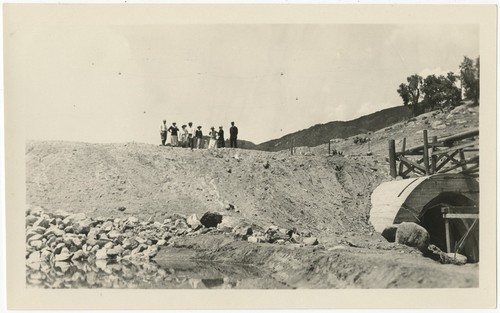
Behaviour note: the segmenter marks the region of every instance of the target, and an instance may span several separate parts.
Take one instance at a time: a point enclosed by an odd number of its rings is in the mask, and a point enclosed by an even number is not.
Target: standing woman
[[[218,135],[219,147],[223,148],[225,147],[225,143],[223,127],[221,126],[220,125]]]
[[[187,140],[188,134],[187,125],[182,125],[181,128],[181,147],[183,147],[183,148],[187,146]]]
[[[167,130],[171,133],[171,145],[175,147],[178,146],[178,132],[179,130],[176,125],[176,122],[173,122],[171,127]]]
[[[217,132],[216,132],[214,127],[212,125],[211,130],[209,133],[209,137],[210,137],[208,149],[213,149],[217,147]]]

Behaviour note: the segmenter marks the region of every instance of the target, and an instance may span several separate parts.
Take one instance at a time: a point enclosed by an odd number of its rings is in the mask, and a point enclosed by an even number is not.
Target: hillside
[[[431,136],[446,136],[479,126],[478,107],[463,105],[448,112],[432,112],[397,123],[375,132],[371,137],[370,146],[372,153],[368,155],[369,143],[355,144],[352,138],[338,139],[333,146],[344,155],[327,156],[327,145],[312,147],[299,147],[293,156],[288,150],[275,152],[240,149],[193,150],[136,143],[114,144],[98,144],[52,141],[26,143],[26,181],[27,285],[49,288],[361,288],[470,288],[479,286],[478,263],[459,266],[440,263],[424,256],[417,249],[386,241],[369,223],[371,193],[380,183],[388,181],[387,139],[396,139],[398,150],[405,136],[409,146],[421,143],[423,129],[428,129]],[[196,230],[186,224],[194,212],[200,218],[206,211],[217,212],[222,215],[222,223],[216,228],[200,228]],[[257,237],[263,234],[284,236],[274,241],[246,238],[248,225]],[[86,261],[50,262],[73,257],[78,254],[86,256]],[[245,230],[243,238],[239,227]],[[132,250],[131,242],[138,244]]]
[[[304,146],[313,147],[323,144],[331,139],[338,138],[346,138],[355,135],[364,134],[370,131],[376,131],[410,118],[412,114],[409,108],[401,106],[386,109],[349,121],[335,121],[324,124],[318,124],[306,129],[286,135],[278,139],[271,140],[257,145],[255,149],[267,151],[278,151],[290,148],[290,144],[292,141],[295,147]]]

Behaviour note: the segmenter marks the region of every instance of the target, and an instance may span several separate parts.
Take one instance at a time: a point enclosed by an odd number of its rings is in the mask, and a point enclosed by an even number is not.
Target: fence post
[[[431,157],[431,162],[432,174],[434,174],[436,173],[437,161],[437,156],[433,155]],[[438,149],[436,149],[437,140],[437,136],[433,136],[432,139],[432,147],[431,151],[434,152]]]
[[[331,153],[331,140],[329,140],[328,145],[328,154],[330,157]]]
[[[425,171],[426,175],[429,175],[430,173],[429,157],[428,137],[427,130],[423,130],[423,141],[424,139],[423,146],[423,154]]]
[[[396,169],[396,156],[395,145],[395,141],[396,140],[393,139],[389,140],[389,161],[390,173],[391,177],[395,178],[397,176]]]
[[[404,153],[406,149],[406,137],[403,138],[402,146],[401,155],[404,156]],[[403,170],[403,162],[400,162],[399,164],[398,175],[402,177],[402,178],[406,178],[402,176]]]

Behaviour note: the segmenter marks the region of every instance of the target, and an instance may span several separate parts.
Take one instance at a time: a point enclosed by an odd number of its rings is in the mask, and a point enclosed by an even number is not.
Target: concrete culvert
[[[429,176],[382,183],[374,191],[371,198],[372,206],[370,213],[370,220],[376,231],[382,233],[387,227],[404,222],[414,222],[425,228],[430,236],[430,243],[447,252],[445,221],[442,209],[448,207],[461,213],[479,213],[479,184],[477,180],[462,174],[437,174]],[[457,252],[466,256],[469,262],[479,262],[479,221],[472,227],[475,219],[454,218],[449,220],[450,252],[454,252],[459,245],[462,238],[469,232],[466,240],[460,245],[461,249]]]

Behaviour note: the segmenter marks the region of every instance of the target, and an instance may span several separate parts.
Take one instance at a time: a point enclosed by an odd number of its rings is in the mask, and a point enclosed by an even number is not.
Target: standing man
[[[196,141],[196,145],[197,149],[200,149],[200,147],[203,136],[202,129],[201,131],[202,126],[197,126],[197,129],[195,133]]]
[[[176,125],[176,122],[173,122],[171,127],[167,130],[171,133],[171,142],[172,146],[177,146],[178,144],[178,132],[179,130]]]
[[[166,120],[163,120],[163,122],[160,127],[161,143],[162,146],[165,146],[165,144],[167,137],[167,129]]]
[[[238,129],[234,124],[236,123],[232,122],[231,121],[230,134],[230,144],[231,148],[237,148],[237,141]]]
[[[224,148],[225,146],[225,142],[224,135],[223,126],[220,126],[219,129],[218,135],[219,147]]]
[[[194,145],[194,132],[193,123],[189,121],[187,130],[188,134],[188,145],[193,151]]]

